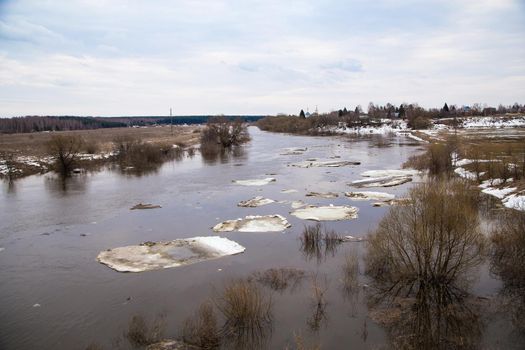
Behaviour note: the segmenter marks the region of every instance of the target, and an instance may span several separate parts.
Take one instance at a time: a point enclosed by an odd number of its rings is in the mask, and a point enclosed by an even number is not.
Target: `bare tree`
[[[51,155],[55,157],[55,170],[64,176],[69,175],[78,161],[78,154],[82,146],[83,142],[80,137],[71,135],[54,135],[48,143],[48,149]]]

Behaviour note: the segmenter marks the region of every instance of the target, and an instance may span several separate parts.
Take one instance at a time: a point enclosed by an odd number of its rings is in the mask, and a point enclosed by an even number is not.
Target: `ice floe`
[[[352,181],[349,185],[357,187],[391,187],[403,184],[412,181],[412,177],[406,176],[384,176],[386,177],[381,177],[365,179]]]
[[[310,160],[306,160],[301,162],[291,164],[292,167],[306,168],[317,167],[340,167],[354,165],[360,165],[360,162],[352,161],[342,161],[330,160],[324,161]]]
[[[296,216],[298,218],[306,220],[324,221],[348,220],[357,218],[358,208],[350,206],[335,206],[332,205],[328,206],[308,206],[304,208],[296,209],[289,214]]]
[[[366,171],[362,173],[361,174],[362,177],[373,177],[375,178],[391,176],[396,177],[415,176],[419,174],[418,170],[409,169],[405,169],[397,170],[387,169],[389,170],[372,170]]]
[[[395,198],[395,195],[383,192],[362,191],[358,191],[356,192],[345,192],[345,195],[353,200],[381,200],[386,201],[391,200]]]
[[[237,180],[233,180],[232,182],[240,185],[247,186],[261,186],[266,185],[272,182],[276,182],[276,179],[271,177],[267,177],[269,178],[259,179]]]
[[[341,242],[361,242],[366,241],[366,239],[362,237],[356,237],[349,235],[345,236],[343,236],[341,240],[343,241]]]
[[[148,209],[152,209],[163,208],[159,205],[156,205],[148,203],[144,204],[143,203],[139,203],[129,209],[132,210],[139,210]]]
[[[241,218],[234,220],[228,220],[218,224],[213,227],[213,231],[218,232],[229,232],[233,231],[246,232],[276,232],[283,231],[291,226],[283,216],[276,214],[275,215],[255,216],[247,216],[243,219]]]
[[[292,189],[285,189],[281,190],[281,193],[288,194],[294,193],[298,193],[298,190]]]
[[[205,237],[196,237],[163,242],[146,242],[139,245],[135,245],[116,248],[100,252],[97,258],[98,261],[119,272],[140,272],[182,266],[244,252],[245,248],[237,243],[226,238],[217,236],[209,236]]]
[[[291,204],[291,208],[293,209],[297,209],[303,207],[307,205],[306,203],[300,200],[296,201],[292,201]]]
[[[270,199],[262,197],[263,196],[257,196],[251,199],[239,202],[238,205],[240,207],[257,207],[273,203],[275,203],[275,200]]]
[[[309,192],[305,195],[308,197],[315,197],[331,199],[332,198],[337,198],[339,195],[337,193],[333,192],[328,192],[324,193],[318,192]]]
[[[282,153],[279,154],[281,155],[300,155],[307,151],[307,148],[305,147],[293,147],[291,148],[285,148]]]

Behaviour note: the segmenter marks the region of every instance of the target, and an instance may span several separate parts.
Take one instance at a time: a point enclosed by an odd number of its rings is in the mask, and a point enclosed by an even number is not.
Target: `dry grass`
[[[266,270],[253,273],[252,278],[263,285],[268,287],[273,290],[281,292],[289,288],[293,291],[302,281],[305,276],[305,271],[293,268],[273,268]]]
[[[199,307],[194,316],[185,320],[182,333],[182,338],[185,343],[196,346],[204,350],[218,349],[221,343],[220,334],[217,318],[214,310],[213,305],[210,301],[206,301]]]
[[[324,229],[320,223],[314,224],[316,225],[305,226],[300,237],[301,245],[301,250],[308,261],[309,260],[314,258],[319,262],[325,259],[328,254],[334,256],[338,246],[342,243],[342,239],[335,231]]]
[[[135,347],[140,347],[149,345],[160,341],[161,340],[166,327],[165,318],[163,315],[156,317],[151,326],[148,325],[144,317],[140,315],[136,315],[131,318],[127,331],[124,334],[124,335],[131,345]]]
[[[56,132],[46,132],[19,134],[4,134],[0,139],[0,157],[4,154],[11,153],[17,156],[46,156],[48,153],[45,146],[51,139],[55,135],[64,135],[78,137],[84,141],[85,145],[84,151],[88,153],[95,147],[101,152],[110,152],[113,148],[113,141],[121,137],[128,137],[141,140],[146,143],[175,144],[182,142],[188,146],[197,144],[199,142],[200,126],[174,126],[172,135],[169,125],[160,127],[126,128],[117,128]]]
[[[342,278],[344,295],[348,297],[354,296],[358,293],[359,289],[359,284],[358,280],[359,274],[359,262],[357,254],[353,253],[354,254],[346,254],[344,262],[341,269],[342,271]]]
[[[439,176],[443,175],[448,176],[452,174],[454,170],[453,163],[453,153],[457,151],[458,146],[457,139],[451,137],[445,142],[433,143],[427,146],[426,152],[420,155],[412,156],[403,166],[413,168],[420,170],[428,170],[430,175],[435,176]]]
[[[307,320],[307,324],[310,330],[315,332],[319,330],[321,326],[327,319],[326,308],[327,304],[326,299],[326,294],[328,290],[328,281],[325,275],[322,279],[316,274],[312,276],[312,292],[311,296],[312,304],[312,312],[311,316]]]
[[[287,350],[319,350],[322,348],[318,345],[310,346],[306,345],[302,335],[299,333],[294,333],[293,338],[294,336],[294,344],[292,347],[288,346],[284,349]]]
[[[243,279],[232,281],[226,285],[221,294],[214,299],[215,304],[225,320],[221,333],[223,338],[227,342],[231,342],[238,348],[260,347],[266,337],[271,331],[272,325],[271,298],[263,293],[256,283]]]

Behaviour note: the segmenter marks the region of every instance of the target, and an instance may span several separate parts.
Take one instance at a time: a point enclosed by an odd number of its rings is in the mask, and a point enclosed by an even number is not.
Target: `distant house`
[[[469,106],[462,106],[460,110],[460,111],[464,113],[468,113],[471,112],[471,107]]]

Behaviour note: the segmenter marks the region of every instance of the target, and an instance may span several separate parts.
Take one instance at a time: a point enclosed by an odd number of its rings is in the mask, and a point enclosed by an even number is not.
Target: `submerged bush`
[[[307,260],[314,258],[319,262],[323,260],[328,254],[334,255],[338,246],[342,243],[342,239],[335,231],[323,229],[320,223],[314,224],[316,225],[305,226],[300,237],[301,245],[301,250]]]
[[[210,119],[201,133],[201,151],[204,153],[215,153],[220,151],[223,149],[228,149],[232,147],[237,146],[249,141],[249,137],[246,124],[241,120],[236,120],[232,121],[224,117],[215,117]]]
[[[218,349],[220,346],[220,336],[218,324],[213,305],[210,301],[205,301],[199,308],[193,317],[186,319],[183,326],[182,338],[185,343],[196,346],[204,350]]]
[[[406,167],[414,168],[418,170],[428,170],[430,175],[436,176],[445,175],[450,175],[454,172],[453,160],[456,150],[456,145],[450,141],[445,143],[434,143],[429,145],[425,153],[423,154],[410,157],[408,161],[403,165]]]
[[[159,316],[156,318],[151,326],[148,325],[144,317],[140,315],[135,315],[131,319],[127,330],[124,335],[132,346],[138,347],[145,346],[161,341],[165,328],[165,319],[163,316]]]
[[[221,295],[215,297],[215,303],[225,320],[222,330],[223,340],[236,344],[238,348],[250,348],[259,347],[271,330],[272,322],[272,314],[271,310],[272,304],[270,297],[264,294],[256,283],[243,279],[233,281],[226,285]]]
[[[78,153],[80,152],[83,145],[83,141],[80,137],[71,135],[53,135],[47,144],[48,150],[51,156],[55,157],[55,161],[54,165],[57,172],[64,176],[68,176],[78,164]]]
[[[470,189],[465,182],[451,180],[447,181],[432,181],[413,188],[409,193],[412,205],[391,207],[375,232],[370,235],[366,260],[366,272],[372,279],[374,292],[370,293],[371,302],[376,305],[388,302],[388,307],[375,314],[374,318],[387,327],[392,337],[392,342],[395,348],[423,349],[475,348],[481,332],[478,312],[469,302],[468,288],[473,269],[482,262],[485,250],[485,238],[479,227],[477,203],[478,192]]]

